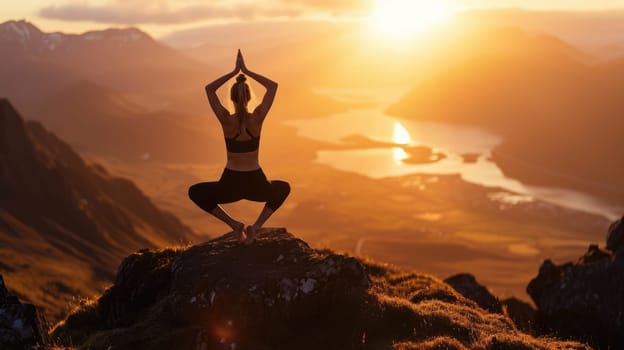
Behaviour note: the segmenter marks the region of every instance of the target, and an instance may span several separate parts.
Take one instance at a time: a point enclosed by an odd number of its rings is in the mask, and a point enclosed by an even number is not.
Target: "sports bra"
[[[225,138],[226,148],[228,152],[235,153],[241,153],[252,152],[258,150],[259,146],[260,136],[255,137],[251,134],[247,128],[245,128],[245,132],[252,138],[248,140],[237,140],[238,136],[240,136],[240,132],[232,138]]]

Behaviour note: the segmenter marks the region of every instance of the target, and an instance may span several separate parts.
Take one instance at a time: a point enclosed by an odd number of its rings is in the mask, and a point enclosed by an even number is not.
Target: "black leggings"
[[[250,171],[237,171],[225,168],[218,182],[204,182],[193,185],[189,188],[188,193],[191,200],[201,208],[208,212],[212,212],[219,204],[235,202],[244,199],[259,202],[266,202],[265,206],[275,211],[280,207],[290,193],[290,186],[287,182],[277,180],[269,182],[261,169]]]

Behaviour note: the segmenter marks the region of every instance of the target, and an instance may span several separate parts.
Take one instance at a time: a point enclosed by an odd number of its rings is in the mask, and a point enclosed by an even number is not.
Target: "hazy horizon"
[[[247,24],[257,22],[303,22],[307,21],[336,22],[367,22],[379,8],[379,3],[372,0],[364,1],[346,1],[333,4],[328,2],[316,3],[307,1],[285,2],[274,0],[265,0],[261,2],[247,3],[238,0],[205,5],[201,2],[187,1],[182,2],[145,0],[128,2],[116,1],[66,1],[59,4],[48,0],[34,0],[24,3],[15,3],[9,6],[4,5],[0,17],[0,21],[23,19],[36,23],[42,30],[50,32],[57,31],[75,34],[112,27],[139,27],[157,38],[168,36],[176,32],[208,26],[239,24]],[[545,12],[574,13],[583,13],[620,12],[624,11],[624,4],[617,0],[595,2],[550,0],[546,1],[490,0],[448,0],[440,2],[436,2],[455,15],[474,10],[515,10]],[[420,7],[432,5],[420,5],[415,0],[411,6],[416,11]],[[385,3],[402,2],[393,0]]]

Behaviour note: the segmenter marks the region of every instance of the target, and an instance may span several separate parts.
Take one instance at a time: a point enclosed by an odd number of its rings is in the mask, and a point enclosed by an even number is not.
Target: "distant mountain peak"
[[[26,40],[34,34],[40,35],[42,33],[41,30],[31,23],[25,20],[11,20],[0,24],[0,32],[5,32],[10,31],[22,37]]]
[[[28,21],[22,20],[17,21],[8,21],[0,24],[0,44],[3,42],[16,43],[23,48],[26,48],[38,50],[54,50],[62,42],[66,39],[66,35],[60,32],[50,33],[45,33]]]
[[[39,38],[42,34],[41,30],[29,22],[25,20],[20,20],[16,21],[12,20],[0,24],[0,39],[5,39],[9,38],[16,39],[22,43],[27,43],[35,38]]]
[[[60,32],[47,33],[42,31],[30,22],[23,20],[12,20],[0,24],[0,44],[16,45],[20,49],[35,50],[30,52],[52,51],[58,49],[66,44],[92,41],[93,42],[109,42],[119,46],[142,41],[153,41],[150,35],[135,27],[123,28],[112,28],[101,30],[86,32],[82,34],[67,34]]]

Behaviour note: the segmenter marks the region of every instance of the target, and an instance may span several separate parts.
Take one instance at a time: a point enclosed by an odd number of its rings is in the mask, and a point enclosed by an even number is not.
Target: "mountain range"
[[[130,252],[143,248],[160,247],[170,244],[183,244],[196,237],[192,230],[174,216],[157,208],[131,181],[111,175],[100,165],[86,161],[73,151],[70,146],[45,129],[38,121],[24,121],[7,99],[0,99],[0,266],[6,279],[10,280],[16,293],[34,303],[47,306],[50,315],[57,318],[71,307],[70,302],[79,296],[89,296],[99,291],[103,284],[111,280],[116,261]]]
[[[0,95],[11,99],[18,108],[27,112],[55,92],[83,80],[88,80],[131,96],[154,108],[161,108],[175,101],[203,101],[203,86],[207,78],[215,75],[214,71],[204,64],[190,58],[158,42],[145,33],[135,28],[115,29],[88,32],[81,34],[45,33],[27,21],[8,21],[0,25],[0,59],[4,62],[0,67]]]
[[[481,50],[479,55],[455,64],[447,70],[416,84],[406,96],[388,109],[389,113],[413,120],[431,120],[480,126],[503,136],[504,142],[494,150],[493,157],[507,175],[527,183],[571,188],[595,194],[620,205],[624,196],[620,184],[624,169],[624,143],[618,134],[624,127],[620,117],[624,112],[624,103],[620,97],[624,72],[624,64],[619,60],[595,64],[588,64],[580,60],[576,50],[560,41],[511,29],[506,34],[506,45],[515,46],[515,50],[501,50],[495,45],[493,50]],[[543,47],[524,43],[552,43]]]
[[[492,27],[518,27],[532,33],[546,33],[557,37],[589,54],[594,61],[610,60],[624,55],[624,37],[623,33],[624,27],[624,11],[615,9],[600,11],[565,11],[547,10],[534,11],[515,9],[481,9],[466,12],[461,17],[468,25],[481,28]]]
[[[188,162],[213,162],[222,158],[219,152],[210,152],[210,145],[219,144],[223,142],[219,136],[220,130],[215,118],[207,116],[194,116],[168,109],[164,110],[151,110],[140,104],[133,102],[121,93],[84,79],[56,93],[34,108],[31,119],[39,120],[60,137],[68,142],[79,152],[106,156],[127,161],[159,161],[183,163]]]

